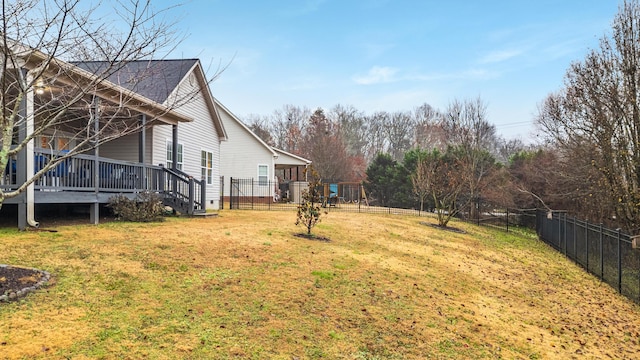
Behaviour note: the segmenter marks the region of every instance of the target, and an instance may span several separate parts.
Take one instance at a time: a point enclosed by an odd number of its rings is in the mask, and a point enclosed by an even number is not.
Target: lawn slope
[[[172,219],[156,224],[107,223],[97,226],[61,226],[56,233],[0,230],[0,263],[40,268],[53,274],[52,284],[20,301],[0,305],[0,358],[33,358],[136,358],[169,359],[179,358],[328,359],[521,358],[529,359],[606,358],[637,358],[640,347],[640,308],[627,300],[531,236],[513,234],[456,222],[451,225],[467,231],[466,235],[419,224],[424,218],[384,215],[331,213],[313,232],[331,239],[330,243],[292,236],[304,229],[294,227],[294,212],[223,211],[216,219]]]

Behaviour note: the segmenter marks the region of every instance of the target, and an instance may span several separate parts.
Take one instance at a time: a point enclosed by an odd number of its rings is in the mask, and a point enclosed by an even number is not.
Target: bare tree
[[[386,140],[383,130],[389,116],[388,112],[377,112],[366,117],[366,121],[367,125],[366,130],[366,137],[365,158],[367,163],[370,164],[376,157],[380,153],[384,153],[386,150],[385,140]]]
[[[414,146],[424,149],[437,149],[442,151],[446,149],[447,143],[446,134],[441,122],[441,113],[428,104],[426,103],[418,107],[414,110],[415,124],[415,133]]]
[[[365,115],[363,113],[352,106],[347,106],[337,105],[331,109],[327,116],[332,122],[338,126],[338,131],[340,134],[350,156],[360,156],[364,154],[366,146],[367,127]]]
[[[395,112],[385,119],[387,120],[383,124],[383,132],[386,138],[387,147],[386,152],[390,154],[395,161],[402,161],[405,152],[409,150],[413,143],[413,135],[415,127],[414,119],[409,112]]]
[[[266,117],[261,117],[260,115],[252,114],[247,117],[247,121],[249,129],[261,139],[270,146],[274,146],[274,141],[271,132],[270,124]]]
[[[563,89],[547,97],[539,111],[537,122],[549,141],[556,145],[565,157],[580,161],[579,156],[585,156],[584,149],[590,149],[587,158],[602,176],[602,185],[608,189],[610,202],[615,209],[615,216],[622,227],[631,232],[640,231],[640,164],[640,67],[640,3],[636,0],[623,1],[613,22],[612,35],[601,37],[599,49],[592,50],[583,61],[573,63],[567,72]],[[586,188],[589,180],[585,175],[582,188]]]
[[[306,107],[302,108],[292,105],[286,105],[280,110],[274,111],[272,121],[272,134],[274,141],[276,147],[295,154],[300,154],[301,150],[302,138],[305,124],[311,115],[311,110]]]
[[[446,152],[442,153],[435,149],[428,153],[420,159],[413,177],[414,187],[417,185],[420,193],[427,193],[433,201],[439,225],[445,228],[451,219],[459,213],[461,207],[458,203],[460,197],[465,191],[467,184],[464,180],[464,170],[459,158],[454,153],[455,149],[449,147]]]
[[[302,154],[314,163],[314,168],[322,179],[327,180],[345,180],[349,178],[350,171],[349,160],[344,142],[337,130],[338,126],[330,121],[325,115],[323,110],[319,108],[310,117],[306,126],[301,147]]]
[[[442,118],[442,124],[449,143],[457,149],[456,153],[460,161],[460,165],[464,171],[461,176],[467,183],[468,198],[475,201],[486,187],[491,185],[488,179],[495,166],[495,162],[490,154],[490,150],[495,147],[497,138],[494,126],[488,122],[486,112],[486,104],[479,98],[461,101],[455,100],[449,105]],[[470,216],[475,217],[476,207],[470,206]]]
[[[417,197],[420,203],[420,211],[424,211],[424,204],[425,200],[429,197],[430,193],[431,184],[430,183],[430,177],[434,175],[429,172],[432,171],[433,164],[427,162],[420,158],[419,158],[414,172],[410,176],[414,193]]]

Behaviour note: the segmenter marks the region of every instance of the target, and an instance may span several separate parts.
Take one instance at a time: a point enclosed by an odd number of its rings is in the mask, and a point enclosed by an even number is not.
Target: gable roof
[[[151,116],[164,123],[173,124],[192,121],[193,119],[183,114],[180,114],[165,106],[116,83],[100,78],[94,73],[86,70],[72,63],[61,60],[35,49],[5,38],[5,47],[2,51],[10,52],[13,59],[19,61],[24,68],[31,69],[46,66],[40,75],[56,74],[56,82],[67,85],[80,86],[87,86],[88,92],[105,99],[117,99],[126,103],[126,107]]]
[[[198,59],[177,59],[173,60],[145,60],[133,61],[125,63],[122,68],[110,74],[106,77],[109,81],[124,87],[158,103],[163,103],[167,100],[169,96],[192,68],[198,63]],[[84,62],[71,62],[75,65],[85,70],[95,74],[100,74],[106,71],[112,71],[111,66],[108,62],[100,61],[86,61]]]
[[[226,112],[232,120],[233,120],[244,130],[256,141],[269,152],[270,152],[275,159],[278,155],[274,150],[274,149],[258,136],[235,115],[218,100],[214,97],[214,102],[216,106]]]
[[[234,114],[218,100],[214,98],[215,105],[220,108],[228,114],[230,118],[234,121],[256,141],[264,147],[268,151],[271,153],[275,160],[276,169],[288,168],[292,166],[306,166],[312,163],[312,161],[276,148],[269,145],[257,135]]]
[[[187,78],[190,73],[194,73],[204,97],[208,109],[213,119],[214,125],[220,139],[226,139],[227,135],[214,103],[213,97],[210,91],[208,82],[198,59],[164,59],[162,60],[140,60],[127,62],[119,69],[107,76],[108,81],[117,84],[160,104],[166,103],[172,93],[176,91],[181,83]],[[73,62],[73,64],[84,70],[97,74],[112,70],[108,62],[100,61]]]
[[[293,154],[277,148],[272,148],[278,155],[276,162],[276,169],[285,168],[292,165],[301,166],[305,166],[309,165],[313,162],[300,156]]]

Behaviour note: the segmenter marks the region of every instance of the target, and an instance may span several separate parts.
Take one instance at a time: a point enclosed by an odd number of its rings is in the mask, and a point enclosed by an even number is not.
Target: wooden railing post
[[[189,177],[188,190],[188,197],[189,201],[188,210],[189,215],[191,215],[194,213],[195,203],[194,190],[195,186],[193,177]]]
[[[206,180],[202,180],[200,184],[200,193],[201,199],[200,197],[201,210],[206,210]]]

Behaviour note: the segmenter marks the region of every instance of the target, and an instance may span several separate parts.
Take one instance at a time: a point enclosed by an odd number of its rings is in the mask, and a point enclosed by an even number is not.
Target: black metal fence
[[[623,233],[620,229],[613,230],[604,227],[600,224],[592,224],[569,216],[564,212],[549,212],[538,210],[536,220],[536,230],[539,238],[558,250],[593,274],[616,289],[622,294],[640,304],[640,249],[636,249],[634,237]]]
[[[230,181],[230,197],[221,199],[221,207],[225,208],[228,203],[229,209],[252,210],[290,210],[295,211],[300,203],[303,191],[308,190],[308,182],[284,182],[278,183],[266,181],[261,182],[253,179],[231,179]],[[358,183],[342,183],[338,182],[322,184],[319,188],[324,211],[331,212],[371,213],[382,214],[421,216],[432,217],[436,216],[432,209],[407,209],[379,206],[375,200],[367,197],[362,185]],[[534,229],[536,221],[535,210],[522,210],[502,209],[486,203],[478,203],[475,207],[476,211],[472,212],[468,209],[459,213],[457,218],[479,225],[490,226],[508,231],[515,227],[526,227]]]

